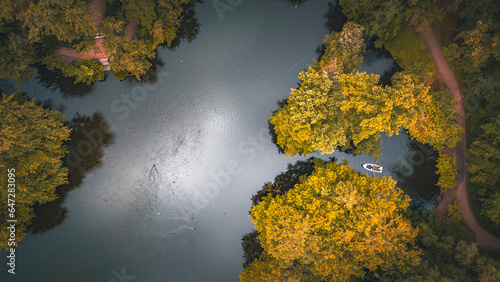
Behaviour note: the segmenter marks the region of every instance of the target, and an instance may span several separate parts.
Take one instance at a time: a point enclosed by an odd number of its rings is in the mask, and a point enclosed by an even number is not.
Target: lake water
[[[157,67],[157,82],[118,81],[112,76],[88,89],[76,89],[89,94],[72,97],[50,83],[52,78],[33,78],[18,89],[39,101],[50,101],[55,108],[61,108],[68,119],[72,120],[76,114],[89,117],[99,112],[96,124],[105,123],[108,127],[88,127],[79,140],[74,140],[72,152],[68,160],[72,173],[81,175],[62,205],[67,212],[65,220],[53,229],[24,237],[16,252],[16,274],[14,278],[5,271],[0,274],[0,281],[237,281],[242,265],[241,236],[252,230],[253,225],[248,217],[252,194],[286,168],[287,164],[305,158],[280,155],[269,134],[267,121],[277,107],[276,102],[289,96],[290,88],[297,87],[298,75],[317,55],[315,51],[329,32],[325,25],[328,1],[307,1],[296,8],[287,1],[230,1],[232,10],[219,14],[213,3],[229,1],[206,1],[195,8],[200,32],[191,43],[182,43],[174,50],[160,48],[157,55],[166,65]],[[398,178],[417,208],[433,207],[438,197],[432,168],[434,155],[426,148],[409,140],[405,134],[383,138],[383,152],[378,164],[384,166],[384,175]],[[394,63],[390,58],[378,58],[374,51],[369,51],[362,70],[380,74]],[[332,155],[314,155],[326,159],[333,155],[339,160],[348,159],[352,167],[363,173],[362,163],[375,161],[372,157],[349,155],[337,152]],[[114,137],[103,144],[98,137],[108,134]],[[12,93],[15,89],[11,87],[6,93]],[[84,159],[91,158],[86,167]]]

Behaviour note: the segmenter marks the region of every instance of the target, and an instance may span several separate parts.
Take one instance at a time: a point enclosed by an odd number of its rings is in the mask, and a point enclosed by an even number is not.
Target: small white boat
[[[364,163],[363,165],[362,163],[362,167],[369,171],[380,173],[382,173],[383,167],[375,164],[368,163]]]

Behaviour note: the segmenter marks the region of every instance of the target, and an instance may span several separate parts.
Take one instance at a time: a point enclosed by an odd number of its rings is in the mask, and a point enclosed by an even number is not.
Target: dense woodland
[[[244,270],[240,276],[241,281],[345,281],[362,279],[366,281],[384,280],[391,281],[497,281],[500,277],[500,262],[480,253],[475,243],[460,223],[460,217],[437,216],[430,210],[414,211],[408,209],[410,199],[402,194],[395,181],[390,178],[373,178],[367,175],[361,175],[345,163],[339,164],[333,159],[328,162],[318,159],[311,158],[288,166],[287,170],[276,177],[272,183],[267,183],[252,198],[253,206],[249,214],[257,230],[244,236],[242,242],[245,261]]]
[[[456,188],[455,160],[448,152],[460,142],[463,129],[457,122],[456,101],[440,79],[432,58],[418,32],[432,26],[437,32],[447,58],[463,89],[467,122],[467,153],[470,178],[469,193],[480,223],[493,234],[500,235],[500,179],[496,170],[500,165],[499,97],[499,81],[500,38],[498,34],[500,9],[493,1],[356,1],[340,0],[341,10],[349,21],[339,30],[335,30],[325,38],[324,55],[299,76],[299,87],[291,90],[291,95],[272,116],[269,122],[280,150],[290,156],[315,152],[330,153],[337,149],[352,153],[380,156],[380,133],[390,135],[405,132],[418,142],[430,145],[440,152],[436,165],[439,180],[437,184],[443,190]],[[240,276],[241,281],[345,281],[349,280],[494,281],[500,280],[500,264],[494,259],[480,253],[471,236],[461,224],[460,204],[456,201],[447,207],[447,214],[438,215],[431,211],[409,211],[407,201],[391,178],[374,179],[365,178],[346,166],[312,159],[289,166],[288,171],[278,175],[273,183],[267,183],[252,198],[253,206],[249,214],[257,230],[243,237],[242,244],[245,254],[244,270]],[[402,70],[393,75],[389,83],[385,83],[376,75],[358,72],[368,40],[390,52]]]
[[[105,36],[102,44],[112,66],[110,71],[117,79],[122,80],[128,76],[133,76],[139,79],[148,72],[156,55],[156,49],[161,44],[168,46],[175,46],[178,31],[182,21],[184,8],[190,8],[189,0],[100,0],[95,2],[103,2],[105,6],[104,19],[97,25],[91,19],[96,12],[86,0],[61,1],[6,0],[0,2],[0,51],[3,55],[0,59],[0,76],[15,80],[19,83],[27,80],[36,73],[36,64],[44,64],[50,69],[59,69],[66,77],[74,77],[76,81],[88,84],[105,79],[104,66],[96,59],[82,59],[69,62],[54,52],[61,46],[71,47],[82,55],[91,50],[97,51],[94,37],[99,34]],[[137,25],[130,25],[133,30],[126,35],[126,29],[132,21]],[[189,39],[190,34],[182,34]]]
[[[483,224],[496,234],[500,235],[499,175],[494,171],[500,164],[498,129],[499,100],[498,95],[500,77],[498,61],[500,57],[499,9],[492,1],[482,1],[471,3],[463,1],[339,1],[344,13],[352,22],[348,22],[339,33],[335,31],[325,38],[325,52],[321,59],[299,75],[300,86],[292,91],[284,106],[271,117],[270,122],[277,136],[277,143],[287,155],[306,154],[318,151],[329,153],[336,149],[377,156],[380,152],[379,139],[381,132],[390,135],[405,131],[417,141],[428,144],[441,151],[438,162],[439,184],[442,189],[453,189],[455,172],[450,157],[443,148],[453,148],[460,139],[462,128],[455,123],[456,113],[453,97],[440,81],[432,59],[417,31],[429,25],[435,26],[448,59],[459,79],[464,95],[467,123],[468,152],[472,202]],[[375,41],[375,46],[388,50],[403,70],[392,77],[389,85],[382,85],[376,75],[357,72],[365,49],[364,41],[367,37]],[[479,203],[480,197],[484,204]]]
[[[341,32],[334,32],[325,38],[326,50],[321,60],[299,75],[300,87],[291,91],[291,96],[284,107],[275,113],[270,119],[277,136],[277,142],[284,150],[285,154],[292,156],[301,153],[305,155],[319,150],[323,153],[330,153],[339,147],[344,150],[354,147],[353,154],[366,154],[378,156],[380,152],[379,138],[382,131],[390,136],[406,129],[412,137],[419,141],[441,149],[445,146],[454,147],[460,138],[461,128],[454,122],[455,114],[452,96],[445,90],[432,88],[427,84],[425,73],[417,66],[394,75],[390,85],[385,86],[379,85],[379,75],[358,72],[359,64],[362,60],[365,48],[363,27],[352,22],[347,22]]]
[[[500,7],[492,1],[461,1],[457,0],[443,1],[340,1],[348,18],[366,26],[369,34],[377,37],[376,45],[387,49],[397,59],[399,64],[406,70],[420,64],[429,75],[428,80],[432,82],[431,78],[436,78],[436,72],[432,65],[432,60],[415,30],[428,22],[435,26],[445,53],[459,80],[464,96],[467,124],[468,169],[470,176],[469,194],[476,214],[483,226],[496,235],[500,236],[500,184],[499,174],[494,171],[500,166],[498,116],[500,105],[499,93],[500,87],[500,45],[499,24]],[[480,197],[484,202],[480,202]]]

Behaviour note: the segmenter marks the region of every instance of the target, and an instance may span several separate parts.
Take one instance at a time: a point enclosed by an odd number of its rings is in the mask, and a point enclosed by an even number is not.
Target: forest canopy
[[[285,153],[291,156],[301,153],[306,155],[319,150],[323,153],[331,153],[337,148],[345,150],[354,149],[353,154],[368,154],[378,156],[380,152],[379,141],[382,132],[390,136],[406,129],[412,138],[440,149],[445,146],[454,147],[460,139],[461,129],[454,121],[456,114],[451,95],[447,90],[434,90],[427,84],[425,75],[417,68],[408,69],[393,76],[391,85],[383,86],[379,84],[379,75],[358,72],[365,48],[363,36],[363,27],[348,21],[341,32],[334,32],[325,39],[326,51],[321,60],[299,75],[300,87],[291,90],[291,95],[284,107],[277,111],[269,120],[276,132],[278,145],[282,147]]]
[[[367,272],[391,272],[395,270],[405,272],[411,266],[418,264],[420,252],[412,245],[418,232],[402,214],[408,208],[410,199],[402,194],[401,190],[395,186],[396,182],[390,178],[372,178],[366,175],[361,175],[346,164],[338,164],[333,161],[327,162],[317,159],[312,174],[303,178],[300,182],[287,192],[273,196],[268,195],[252,208],[250,215],[259,235],[257,237],[264,251],[260,258],[255,260],[240,276],[242,281],[274,281],[279,277],[289,277],[298,281],[334,280],[345,281],[356,277],[360,278],[365,276]]]
[[[250,216],[257,230],[243,236],[242,245],[244,252],[244,270],[240,276],[241,281],[389,281],[497,281],[500,277],[500,264],[495,259],[480,253],[474,241],[462,226],[459,220],[453,217],[436,215],[434,210],[413,211],[408,209],[408,197],[402,195],[392,178],[373,178],[358,173],[344,164],[337,164],[334,159],[328,162],[314,158],[288,165],[288,170],[277,175],[272,183],[266,183],[252,198],[253,205]],[[405,256],[401,261],[394,262],[399,254]],[[396,253],[396,257],[385,257],[392,251]],[[365,257],[359,258],[360,252]]]
[[[107,57],[110,63],[112,73],[120,80],[128,76],[134,76],[138,79],[148,71],[158,45],[162,44],[171,45],[176,38],[181,22],[181,15],[189,0],[115,0],[111,1],[101,0],[94,1],[107,9],[99,11],[84,0],[75,0],[65,1],[61,0],[45,1],[19,0],[9,0],[1,2],[0,23],[0,46],[3,55],[0,61],[0,76],[16,80],[18,84],[29,79],[36,72],[35,63],[44,63],[50,68],[60,69],[64,75],[77,78],[77,82],[90,83],[104,79],[104,68],[97,59]],[[61,47],[66,49],[62,52],[58,51]]]

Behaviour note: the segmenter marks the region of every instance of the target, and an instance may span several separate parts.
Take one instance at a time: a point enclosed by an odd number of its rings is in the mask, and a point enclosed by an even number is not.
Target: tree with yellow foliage
[[[390,273],[395,270],[403,272],[419,263],[419,252],[413,244],[418,232],[402,214],[408,208],[410,199],[402,194],[401,190],[395,186],[396,182],[390,178],[372,178],[366,175],[361,175],[347,165],[317,160],[314,172],[285,194],[265,197],[260,203],[252,208],[250,216],[259,234],[258,238],[264,250],[263,255],[244,270],[240,277],[242,281],[256,281],[254,277],[259,277],[259,281],[281,281],[282,277],[290,277],[291,281],[314,281],[318,280],[329,281],[345,281],[350,279],[363,277],[369,272],[383,272]]]
[[[404,128],[418,141],[429,144],[439,149],[445,146],[454,147],[460,138],[461,129],[454,121],[456,115],[451,94],[446,91],[432,91],[418,70],[411,69],[394,75],[391,86],[378,85],[379,75],[357,72],[364,48],[362,37],[362,28],[353,23],[347,23],[341,33],[334,32],[328,36],[325,42],[327,49],[322,59],[299,75],[300,87],[291,90],[291,96],[284,107],[274,113],[269,122],[274,128],[277,138],[277,144],[282,147],[285,154],[293,156],[299,153],[306,155],[319,150],[323,153],[332,153],[337,147],[344,150],[353,149],[353,154],[368,154],[378,156],[381,150],[379,138],[382,132],[389,136],[397,134]]]

